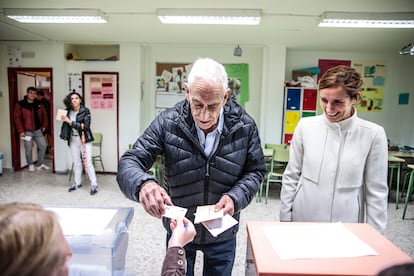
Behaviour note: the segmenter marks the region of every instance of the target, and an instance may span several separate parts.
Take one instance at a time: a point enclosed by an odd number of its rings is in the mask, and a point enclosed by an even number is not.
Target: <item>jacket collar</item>
[[[351,129],[356,123],[358,117],[357,116],[357,110],[354,106],[354,112],[352,116],[344,120],[337,122],[331,122],[326,118],[326,114],[324,113],[323,112],[323,116],[328,127],[335,130],[343,131],[347,131]]]

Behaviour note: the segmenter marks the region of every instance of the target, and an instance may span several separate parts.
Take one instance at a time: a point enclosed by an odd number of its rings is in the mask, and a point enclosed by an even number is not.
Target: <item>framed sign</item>
[[[119,153],[119,143],[118,138],[119,134],[118,121],[118,97],[119,93],[118,88],[119,86],[118,81],[119,77],[117,72],[82,72],[83,95],[85,106],[89,108],[91,113],[91,128],[93,133],[99,132],[102,133],[102,159],[105,167],[105,171],[110,172],[117,172]],[[97,166],[95,171],[99,172],[101,168]],[[95,153],[95,147],[93,150],[93,156]]]

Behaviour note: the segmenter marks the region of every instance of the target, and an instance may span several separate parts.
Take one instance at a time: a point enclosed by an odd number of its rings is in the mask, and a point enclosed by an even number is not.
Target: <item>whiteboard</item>
[[[185,93],[180,93],[162,92],[157,92],[156,95],[156,107],[159,108],[167,108],[172,107],[177,103],[185,99]]]

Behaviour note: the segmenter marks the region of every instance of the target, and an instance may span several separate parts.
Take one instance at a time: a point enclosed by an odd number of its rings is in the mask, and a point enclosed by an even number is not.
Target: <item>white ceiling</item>
[[[414,0],[209,0],[205,1],[193,0],[164,1],[160,0],[143,1],[139,0],[23,0],[1,0],[0,8],[99,8],[109,16],[109,24],[27,24],[17,23],[0,14],[0,41],[53,41],[73,43],[118,43],[125,42],[142,43],[224,45],[257,46],[273,44],[284,44],[288,49],[334,51],[354,51],[397,52],[404,46],[414,41],[414,29],[371,29],[317,28],[317,18],[325,11],[368,12],[414,12]],[[156,15],[157,8],[232,8],[261,9],[263,14],[260,26],[173,25],[162,25]]]

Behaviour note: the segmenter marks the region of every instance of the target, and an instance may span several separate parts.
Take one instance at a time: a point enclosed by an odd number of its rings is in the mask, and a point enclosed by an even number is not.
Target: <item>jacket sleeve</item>
[[[295,127],[295,131],[291,142],[289,156],[289,161],[285,170],[283,174],[282,181],[282,186],[280,196],[280,212],[279,217],[280,221],[292,221],[292,210],[293,202],[295,198],[298,184],[302,169],[303,159],[303,146],[302,127],[301,122]]]
[[[162,143],[163,145],[160,123],[163,119],[159,115],[137,140],[132,148],[125,152],[121,157],[118,166],[117,181],[121,190],[127,198],[135,201],[139,201],[137,194],[144,183],[148,181],[153,181],[158,182],[153,174],[148,173],[148,171],[151,167],[156,159],[157,155],[162,155]]]
[[[387,140],[384,129],[380,127],[375,136],[370,152],[368,156],[365,170],[366,198],[366,214],[367,222],[381,233],[383,234],[385,230],[387,222],[387,204],[388,190],[387,179],[388,163]]]
[[[181,247],[172,247],[167,249],[167,252],[163,263],[161,276],[171,276],[173,275],[178,276],[182,276],[186,275],[186,257],[185,250]]]
[[[252,129],[250,132],[250,136],[248,144],[248,149],[246,161],[243,168],[243,174],[240,180],[236,184],[230,191],[225,194],[229,195],[232,198],[234,203],[235,213],[246,207],[251,201],[257,192],[267,170],[262,149],[257,127],[252,121],[251,123]]]
[[[48,115],[44,106],[42,105],[39,111],[41,117],[41,121],[42,127],[43,129],[47,129],[49,127],[48,116]]]
[[[22,110],[20,104],[16,104],[15,108],[14,109],[14,120],[16,129],[19,135],[23,132],[25,131],[24,128],[22,118]]]

